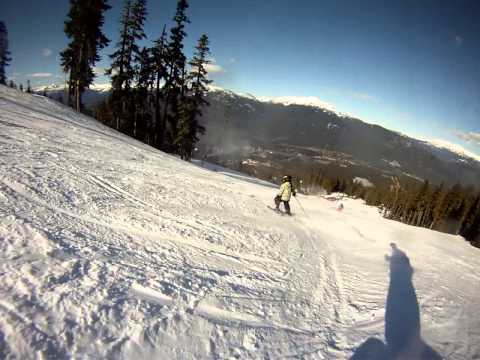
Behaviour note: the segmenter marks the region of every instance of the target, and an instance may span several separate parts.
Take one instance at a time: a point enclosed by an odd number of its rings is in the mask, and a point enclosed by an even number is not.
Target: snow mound
[[[213,171],[180,161],[114,131],[47,98],[25,94],[0,86],[0,358],[231,359],[297,358],[314,359],[344,359],[371,350],[372,345],[407,357],[420,351],[456,359],[480,357],[480,322],[477,313],[480,253],[461,238],[417,228],[383,219],[375,208],[368,207],[359,201],[345,198],[343,212],[335,211],[337,205],[322,198],[298,195],[292,205],[294,217],[282,217],[267,208],[276,192],[271,185],[224,169]]]

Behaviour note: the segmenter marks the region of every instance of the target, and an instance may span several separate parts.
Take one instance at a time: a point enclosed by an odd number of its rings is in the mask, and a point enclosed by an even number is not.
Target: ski
[[[267,204],[267,208],[268,208],[278,214],[282,216],[289,216],[285,212],[268,205]],[[293,216],[293,214],[289,215],[291,216]]]

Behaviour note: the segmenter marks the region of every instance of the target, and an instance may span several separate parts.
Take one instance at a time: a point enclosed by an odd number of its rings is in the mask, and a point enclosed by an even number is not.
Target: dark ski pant
[[[290,215],[291,214],[290,210],[289,201],[285,201],[281,200],[281,197],[277,196],[276,196],[274,200],[275,201],[276,209],[279,209],[280,203],[283,203],[286,213]]]

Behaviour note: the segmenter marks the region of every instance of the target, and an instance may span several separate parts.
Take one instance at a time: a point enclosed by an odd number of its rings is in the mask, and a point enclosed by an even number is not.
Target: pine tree
[[[464,236],[467,240],[475,238],[476,232],[475,226],[477,221],[480,216],[480,195],[479,193],[467,211],[463,221],[460,228],[460,235]]]
[[[332,192],[339,192],[340,190],[340,186],[341,186],[339,178],[337,177],[335,180],[335,182],[331,191]]]
[[[179,131],[175,143],[183,160],[190,160],[193,152],[195,143],[198,141],[198,134],[204,134],[205,128],[199,124],[198,118],[202,116],[202,107],[210,105],[204,97],[208,91],[208,86],[212,81],[207,78],[207,72],[206,67],[210,62],[208,58],[210,54],[209,41],[207,35],[202,35],[200,38],[196,47],[196,51],[192,59],[189,63],[191,70],[186,79],[190,85],[189,94],[183,94],[183,101],[181,105]]]
[[[446,204],[445,206],[446,193],[444,189],[443,190],[444,185],[443,183],[435,190],[434,197],[435,197],[432,208],[432,221],[429,227],[430,229],[434,229],[438,223],[440,223],[444,216],[445,212]]]
[[[167,147],[161,146],[168,151],[174,151],[173,141],[177,138],[178,122],[180,115],[180,110],[179,105],[181,100],[180,98],[185,90],[185,75],[186,58],[183,52],[183,41],[186,36],[185,27],[189,22],[186,12],[189,6],[187,0],[179,0],[177,4],[177,9],[174,18],[175,25],[170,32],[170,40],[167,49],[167,73],[165,81],[165,89],[163,121],[169,121],[170,129]],[[184,109],[191,109],[191,106],[186,105]]]
[[[111,67],[107,69],[106,74],[111,76],[112,93],[108,101],[108,106],[114,114],[114,127],[118,130],[120,130],[120,120],[125,109],[124,92],[128,92],[130,85],[128,81],[128,74],[134,71],[131,68],[131,59],[127,58],[128,50],[133,40],[129,30],[131,16],[132,6],[131,0],[126,0],[124,6],[121,22],[122,30],[121,29],[120,39],[116,45],[116,51],[110,55],[112,62]]]
[[[457,214],[456,213],[461,205],[463,198],[463,189],[460,183],[455,183],[447,194],[446,199],[446,215],[457,216]]]
[[[26,92],[28,93],[32,93],[31,84],[30,85],[30,80],[27,80],[27,88]]]
[[[139,56],[140,51],[136,42],[146,37],[143,28],[147,13],[146,6],[146,0],[126,0],[125,3],[121,23],[122,28],[119,41],[116,45],[116,51],[110,55],[112,62],[111,67],[107,70],[107,74],[111,75],[112,87],[112,93],[109,102],[115,117],[115,126],[117,130],[121,130],[120,120],[128,122],[123,130],[129,134],[133,129],[133,121],[134,114],[133,97],[131,89],[135,76],[135,70],[134,59]]]
[[[70,8],[66,22],[64,31],[70,41],[66,49],[61,52],[61,64],[65,72],[69,74],[69,90],[70,105],[74,102],[74,106],[77,111],[81,111],[82,107],[82,96],[86,88],[92,83],[95,76],[93,69],[96,62],[100,60],[99,51],[108,45],[109,41],[102,32],[101,28],[104,23],[104,12],[110,8],[106,0],[70,0]],[[74,100],[71,98],[74,94]]]
[[[416,194],[413,199],[413,212],[410,214],[408,223],[415,226],[420,226],[421,223],[426,212],[427,202],[428,197],[430,192],[429,182],[427,179]]]
[[[153,128],[154,133],[149,135],[149,137],[153,135],[153,145],[159,148],[162,148],[165,129],[165,120],[161,115],[161,104],[162,94],[160,86],[162,81],[166,76],[166,50],[167,45],[166,40],[166,29],[164,25],[161,37],[155,41],[155,45],[152,49],[152,52],[154,63],[155,91],[154,108],[154,116],[153,121],[155,125],[154,130]]]
[[[136,58],[136,85],[133,91],[134,95],[134,111],[133,136],[148,143],[150,142],[147,135],[151,126],[151,91],[154,82],[153,59],[150,50],[144,47]]]
[[[13,89],[16,89],[17,88],[16,85],[12,79],[11,81],[10,79],[9,84],[8,86]]]
[[[6,85],[6,74],[5,69],[9,64],[11,60],[10,56],[8,40],[8,32],[5,23],[2,21],[0,21],[0,85]]]

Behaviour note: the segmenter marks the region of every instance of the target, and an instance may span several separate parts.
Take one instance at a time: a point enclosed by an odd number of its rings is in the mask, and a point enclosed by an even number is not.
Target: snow
[[[478,161],[480,161],[480,156],[466,149],[462,146],[458,144],[455,144],[445,140],[437,139],[432,139],[425,142],[432,146],[442,149],[445,149],[465,158],[469,158]]]
[[[39,86],[34,88],[34,92],[39,92],[57,90],[62,90],[65,88],[65,84],[58,84],[53,83],[55,84],[45,85]],[[109,83],[95,83],[91,85],[90,85],[89,89],[98,92],[102,93],[103,92],[109,92],[111,89],[111,84]]]
[[[354,183],[356,183],[360,184],[365,187],[374,187],[374,184],[367,179],[365,178],[359,177],[355,177],[353,180]]]
[[[330,112],[335,114],[341,118],[353,117],[353,115],[348,113],[339,111],[336,106],[321,99],[315,96],[294,96],[289,95],[285,96],[261,96],[257,97],[258,101],[276,104],[280,104],[286,106],[296,105],[305,106],[317,109],[314,111],[320,110],[324,112]]]
[[[333,129],[337,129],[340,127],[336,124],[332,123],[329,122],[327,125],[327,129],[329,130]]]
[[[111,83],[93,83],[89,88],[89,89],[94,90],[100,92],[107,92],[111,91]]]
[[[281,104],[286,106],[295,105],[301,105],[313,107],[327,110],[332,112],[337,113],[337,110],[335,106],[314,96],[278,96],[274,97],[260,96],[262,97],[257,97],[260,101],[265,102],[269,102],[277,104]]]
[[[215,85],[209,85],[209,90],[213,92],[219,92],[224,94],[230,97],[241,96],[252,100],[266,103],[279,104],[286,106],[295,105],[299,105],[311,107],[324,111],[328,111],[336,114],[340,117],[349,117],[350,115],[346,113],[338,111],[335,106],[315,96],[258,96],[248,93],[236,93],[234,92]]]
[[[294,217],[279,216],[267,208],[276,192],[274,185],[208,164],[214,171],[171,157],[114,131],[47,98],[25,94],[0,86],[0,358],[231,359],[297,358],[310,359],[344,359],[372,349],[398,351],[406,358],[418,358],[421,351],[456,359],[471,359],[480,357],[480,320],[478,312],[480,252],[458,236],[448,235],[383,219],[376,208],[368,207],[358,200],[343,198],[344,210],[336,211],[337,203],[318,197],[298,195],[291,203]]]
[[[386,159],[381,159],[385,162],[391,166],[391,167],[400,168],[402,167],[400,163],[396,160],[390,161]]]

